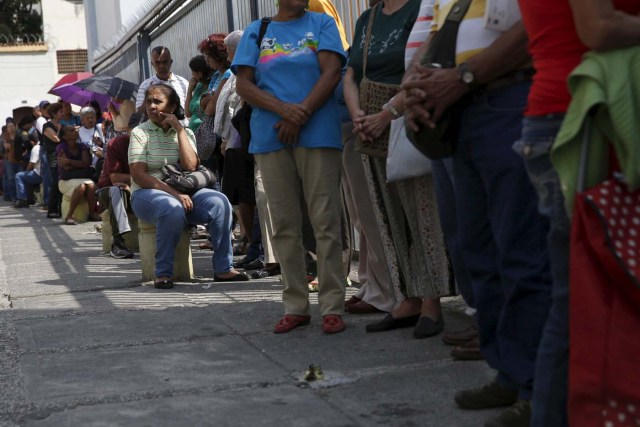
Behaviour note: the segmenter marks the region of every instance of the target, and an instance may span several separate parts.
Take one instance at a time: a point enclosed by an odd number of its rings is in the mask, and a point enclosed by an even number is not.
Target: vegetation
[[[41,8],[41,0],[0,0],[0,44],[15,43],[21,41],[25,43],[34,42],[41,40],[43,35]]]

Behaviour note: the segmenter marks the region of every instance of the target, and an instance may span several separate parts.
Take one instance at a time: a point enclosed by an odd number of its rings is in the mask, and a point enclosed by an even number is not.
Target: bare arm
[[[456,69],[444,69],[426,68],[418,65],[414,62],[411,79],[406,79],[401,88],[405,91],[405,108],[409,110],[409,115],[407,125],[414,130],[418,129],[415,119],[434,127],[445,110],[469,92],[469,87],[460,81],[459,74]],[[509,72],[523,67],[530,63],[527,34],[523,23],[519,21],[508,30],[499,36],[489,47],[466,61],[467,67],[474,73],[477,84],[485,84]],[[423,45],[420,50],[428,48]]]
[[[185,105],[185,116],[188,118],[192,116],[193,114],[191,111],[190,106],[191,100],[192,102],[193,93],[197,84],[197,83],[193,77],[189,81],[189,85],[186,96]]]
[[[310,114],[321,108],[332,95],[335,89],[340,82],[342,65],[338,54],[334,52],[324,50],[317,53],[317,57],[320,69],[320,76],[311,91],[302,103]]]
[[[628,47],[640,44],[640,17],[632,15],[616,10],[611,0],[569,0],[573,12],[574,20],[580,40],[592,50],[601,51],[606,51]]]
[[[359,89],[357,84],[355,80],[355,72],[352,67],[348,67],[344,78],[343,85],[343,91],[345,102],[351,116],[352,120],[356,118],[360,117],[364,115],[364,113],[361,109],[359,98]]]
[[[213,95],[208,98],[206,102],[207,102],[205,109],[205,114],[209,116],[215,115],[216,108],[218,99],[221,92],[228,79],[225,79],[221,81]]]
[[[45,130],[44,135],[51,140],[58,144],[60,143],[60,139],[58,137],[56,133],[53,129],[49,127]]]

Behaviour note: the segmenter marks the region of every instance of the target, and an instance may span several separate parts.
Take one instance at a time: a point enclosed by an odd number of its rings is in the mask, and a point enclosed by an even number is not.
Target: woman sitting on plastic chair
[[[132,207],[136,216],[145,222],[155,224],[157,231],[157,243],[155,275],[155,287],[161,289],[173,288],[173,267],[175,250],[182,232],[188,224],[207,224],[214,253],[212,258],[215,281],[246,281],[249,277],[234,270],[231,240],[232,207],[224,195],[211,189],[201,189],[191,196],[181,193],[161,180],[161,166],[179,162],[183,170],[194,171],[199,163],[193,131],[183,128],[180,121],[185,118],[178,94],[172,87],[162,84],[149,86],[145,94],[145,108],[149,120],[135,128],[131,134],[128,154],[132,179]]]
[[[88,203],[89,219],[93,221],[99,221],[100,217],[95,211],[96,204],[95,189],[94,183],[91,178],[91,156],[88,146],[80,142],[78,130],[74,126],[64,125],[59,132],[60,144],[55,148],[58,161],[58,186],[62,195],[70,197],[69,209],[64,220],[64,225],[77,225],[78,219],[74,215],[78,207],[84,201]]]

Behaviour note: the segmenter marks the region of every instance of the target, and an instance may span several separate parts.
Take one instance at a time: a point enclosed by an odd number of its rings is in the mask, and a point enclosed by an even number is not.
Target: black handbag
[[[180,165],[181,164],[170,164],[162,166],[161,171],[163,175],[162,181],[171,186],[180,192],[186,194],[191,195],[203,188],[211,188],[218,181],[214,173],[205,167],[200,165],[195,171],[184,171]]]
[[[434,129],[424,124],[419,125],[420,129],[416,133],[406,127],[407,137],[419,151],[432,160],[437,160],[450,157],[455,153],[459,137],[460,115],[468,97],[463,97],[445,111]],[[442,68],[456,68],[456,46],[459,26],[469,8],[471,0],[459,0],[451,9],[441,29],[437,31],[427,51],[421,60],[422,66]]]

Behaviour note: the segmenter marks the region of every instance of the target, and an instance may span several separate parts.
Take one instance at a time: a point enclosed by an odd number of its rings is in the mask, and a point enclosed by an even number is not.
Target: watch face
[[[467,71],[462,74],[462,80],[465,84],[469,84],[473,83],[474,79],[474,77],[473,73]]]

